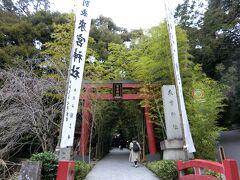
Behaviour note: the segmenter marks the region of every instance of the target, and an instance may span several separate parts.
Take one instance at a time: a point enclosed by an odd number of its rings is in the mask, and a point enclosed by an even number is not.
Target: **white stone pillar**
[[[185,160],[186,158],[186,154],[183,148],[184,145],[183,140],[184,135],[183,132],[181,120],[179,110],[177,98],[175,85],[164,85],[162,88],[162,92],[164,111],[164,116],[166,129],[167,139],[161,142],[160,144],[161,148],[163,151],[163,159],[166,160],[180,160],[178,159]]]

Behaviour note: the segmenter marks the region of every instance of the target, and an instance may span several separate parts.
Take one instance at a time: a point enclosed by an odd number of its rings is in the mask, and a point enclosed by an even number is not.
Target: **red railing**
[[[223,161],[223,164],[217,163],[219,162],[214,162],[206,160],[202,160],[196,159],[197,160],[192,160],[185,162],[179,160],[176,164],[177,165],[178,173],[178,179],[181,180],[216,180],[219,178],[212,176],[203,174],[203,169],[207,169],[211,170],[215,172],[221,173],[225,178],[225,180],[240,180],[238,172],[238,168],[237,165],[236,160],[227,159]],[[184,175],[183,171],[189,169],[189,168],[193,168],[194,172],[194,174],[188,174]]]
[[[69,160],[60,160],[58,163],[58,167],[56,180],[74,180],[75,168],[75,161]]]

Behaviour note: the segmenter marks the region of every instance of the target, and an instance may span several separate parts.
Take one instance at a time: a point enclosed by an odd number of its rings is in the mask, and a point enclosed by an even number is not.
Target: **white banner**
[[[80,94],[82,82],[87,46],[90,28],[91,22],[90,10],[91,4],[91,0],[78,0],[76,4],[75,21],[75,26],[73,42],[71,55],[71,59],[69,71],[68,84],[65,102],[64,121],[63,120],[62,133],[60,147],[63,148],[70,146],[73,146],[74,134],[75,130],[76,118],[77,113]]]
[[[164,0],[165,4],[165,8],[167,16],[168,27],[169,35],[171,50],[173,64],[174,70],[175,80],[179,102],[180,116],[181,114],[182,119],[184,134],[185,141],[185,145],[189,153],[190,152],[191,153],[196,151],[194,145],[191,134],[188,120],[185,106],[182,88],[182,84],[181,79],[179,67],[178,56],[177,44],[175,26],[173,12],[171,8],[168,3],[168,0]],[[173,3],[176,2],[172,0],[171,2]]]

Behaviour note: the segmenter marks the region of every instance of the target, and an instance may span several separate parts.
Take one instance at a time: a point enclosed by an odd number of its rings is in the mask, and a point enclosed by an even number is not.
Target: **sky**
[[[91,17],[96,18],[100,16],[98,15],[102,15],[106,17],[110,17],[117,26],[126,28],[129,30],[142,28],[143,29],[147,29],[157,25],[166,17],[165,13],[164,0],[91,0],[93,13]],[[69,12],[74,9],[74,5],[78,0],[50,0],[51,6],[53,11],[65,12]],[[182,3],[184,0],[168,0],[172,3],[169,4],[174,8],[176,7],[178,3]]]

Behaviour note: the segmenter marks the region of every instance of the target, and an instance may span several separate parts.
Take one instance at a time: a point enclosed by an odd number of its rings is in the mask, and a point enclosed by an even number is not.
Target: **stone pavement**
[[[87,176],[85,180],[159,180],[159,178],[149,170],[141,164],[138,165],[140,166],[136,168],[128,161],[129,151],[130,150],[125,149],[121,150],[117,149],[112,149],[109,154],[97,163],[92,170]]]

